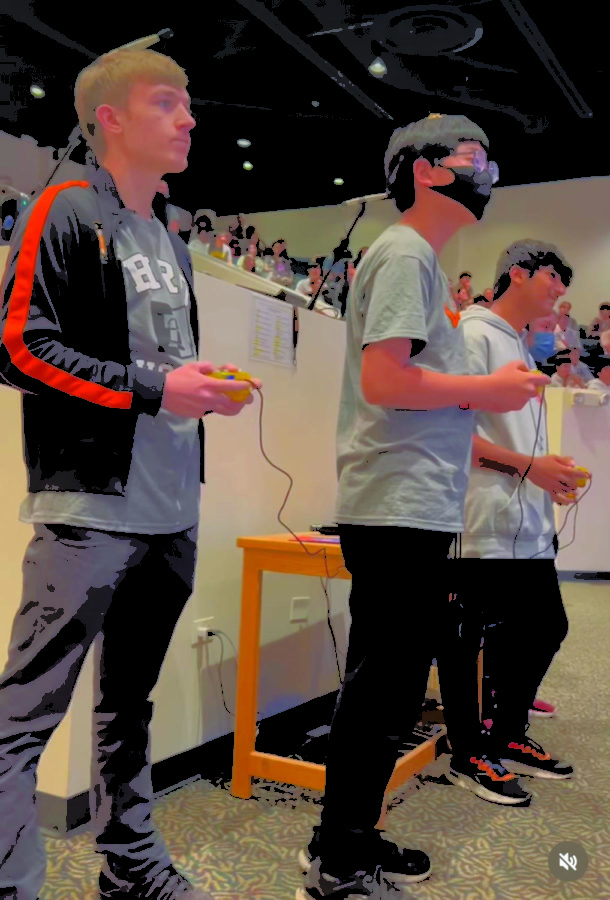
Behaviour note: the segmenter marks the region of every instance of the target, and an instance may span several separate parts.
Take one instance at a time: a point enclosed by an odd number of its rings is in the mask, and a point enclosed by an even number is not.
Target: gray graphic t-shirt
[[[28,494],[21,507],[20,520],[27,523],[63,524],[112,531],[152,534],[166,534],[189,529],[199,521],[200,487],[200,446],[198,434],[198,420],[181,418],[161,409],[155,417],[141,413],[136,424],[131,466],[125,490],[125,497],[71,492],[44,492]],[[178,263],[166,230],[157,218],[147,220],[133,212],[124,209],[124,219],[115,239],[116,253],[122,264],[126,290],[132,362],[139,366],[166,372],[197,359],[190,322],[188,285]]]
[[[435,372],[458,375],[470,374],[464,339],[446,277],[431,246],[413,229],[400,223],[387,228],[373,243],[359,266],[350,293],[347,316],[346,355],[339,415],[337,442],[339,481],[336,520],[339,524],[406,527],[447,532],[464,531],[464,503],[470,469],[474,414],[456,406],[434,410],[391,409],[366,403],[361,388],[362,356],[365,345],[393,338],[407,338],[425,342],[425,348],[410,360],[412,364]]]

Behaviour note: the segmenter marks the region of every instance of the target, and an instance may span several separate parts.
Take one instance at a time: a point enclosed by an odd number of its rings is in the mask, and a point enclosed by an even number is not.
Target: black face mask
[[[492,175],[487,171],[479,173],[472,167],[461,167],[457,168],[445,167],[454,172],[456,177],[453,183],[441,186],[434,186],[429,189],[444,195],[466,207],[478,220],[482,219],[486,207],[490,199],[492,186]]]

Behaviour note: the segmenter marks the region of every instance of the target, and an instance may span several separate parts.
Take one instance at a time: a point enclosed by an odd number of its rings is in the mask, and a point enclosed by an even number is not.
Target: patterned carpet
[[[571,630],[544,684],[541,696],[559,706],[556,719],[535,719],[530,730],[533,738],[575,767],[577,777],[571,781],[555,783],[523,778],[535,797],[530,808],[512,810],[488,803],[452,785],[444,776],[450,758],[444,755],[395,794],[387,823],[387,836],[397,843],[427,851],[434,871],[428,881],[411,887],[401,896],[413,900],[573,900],[610,900],[610,765],[608,715],[610,687],[607,641],[610,616],[610,585],[564,582],[562,590]],[[312,826],[319,822],[321,794],[300,788],[256,780],[253,799],[245,801],[230,796],[230,783],[199,781],[158,800],[154,818],[172,853],[176,868],[219,900],[293,900],[301,876],[296,854],[310,840]],[[95,900],[101,859],[93,851],[92,835],[85,833],[65,839],[46,838],[48,857],[47,879],[41,900]],[[547,857],[560,840],[582,843],[589,860],[587,871],[577,880],[564,884],[550,873]]]

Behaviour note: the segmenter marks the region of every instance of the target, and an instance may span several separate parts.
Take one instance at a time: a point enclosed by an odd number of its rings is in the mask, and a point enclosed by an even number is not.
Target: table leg
[[[483,703],[482,698],[483,672],[483,649],[481,649],[478,657],[477,666],[478,699],[479,715],[479,721],[482,721],[482,707]]]
[[[246,550],[244,556],[239,653],[237,671],[237,685],[234,748],[234,757],[231,792],[234,796],[246,799],[251,798],[250,754],[255,750],[260,654],[260,635],[262,572],[250,558],[250,554]]]

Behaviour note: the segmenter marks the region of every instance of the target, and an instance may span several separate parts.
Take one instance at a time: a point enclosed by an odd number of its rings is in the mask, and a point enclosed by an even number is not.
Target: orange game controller
[[[249,373],[241,372],[236,372],[217,371],[209,373],[208,377],[227,380],[244,381],[250,381],[252,377]],[[242,402],[247,399],[251,392],[251,387],[246,390],[233,393],[226,393],[225,395],[235,402]]]

